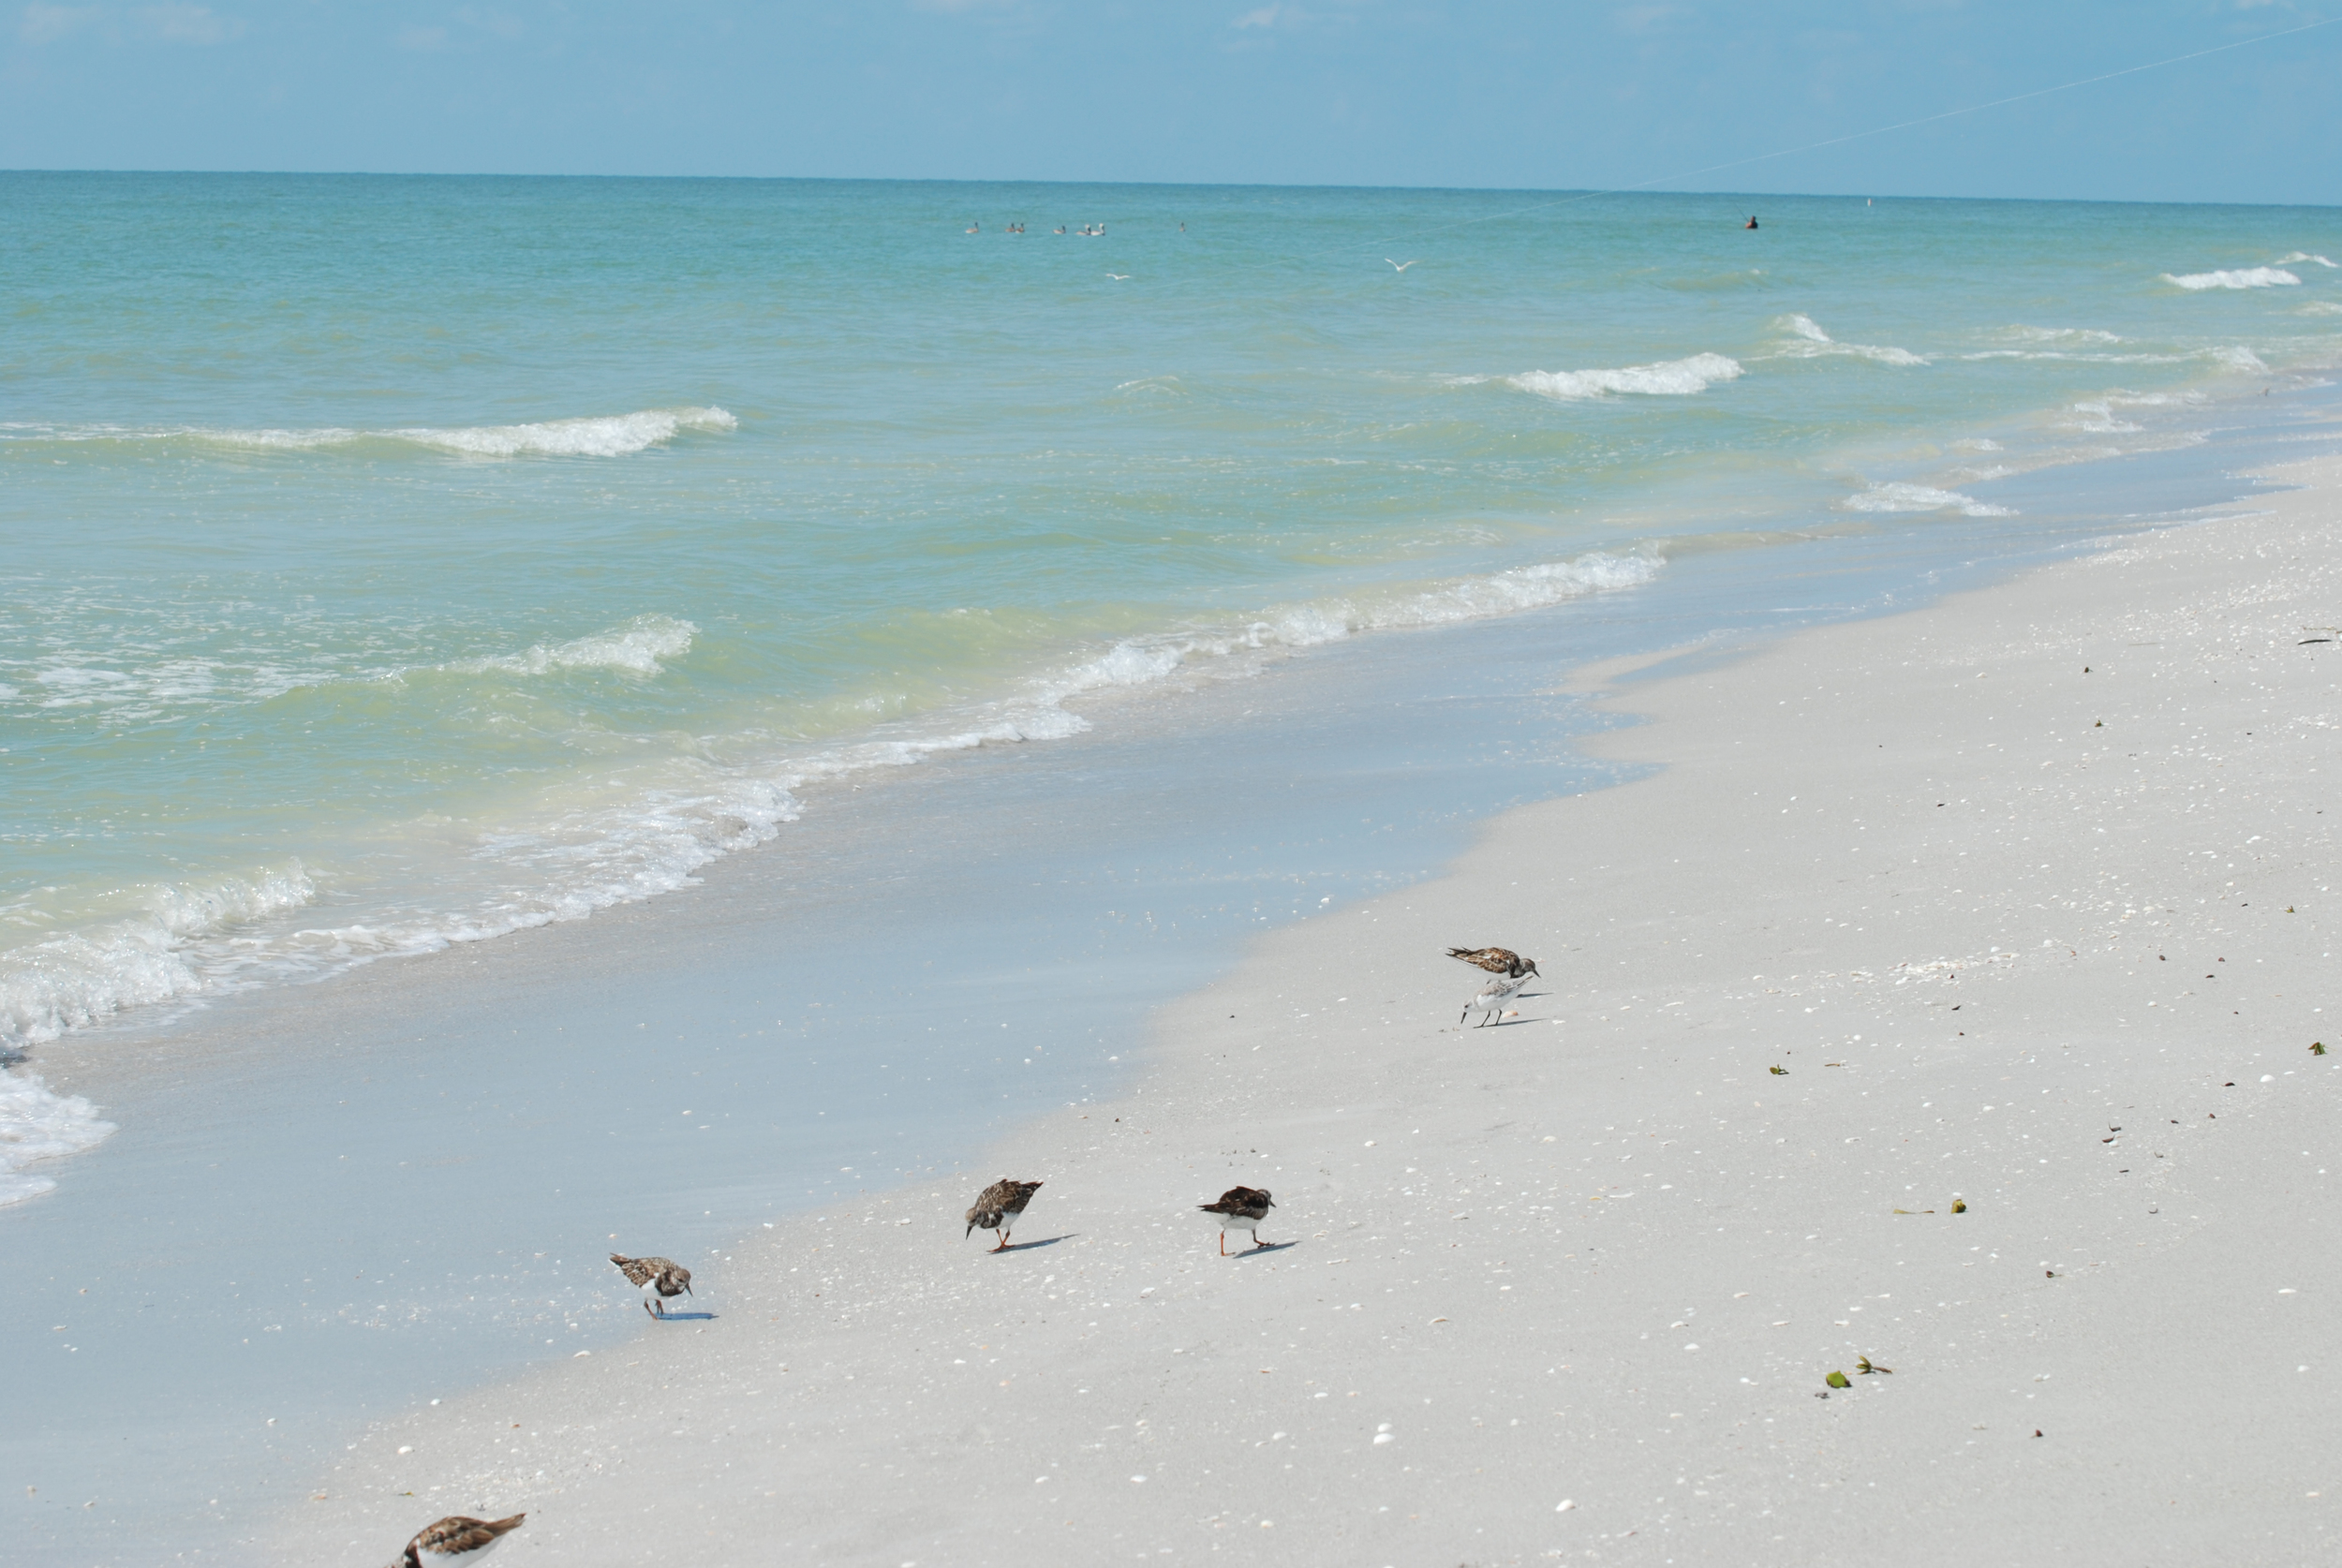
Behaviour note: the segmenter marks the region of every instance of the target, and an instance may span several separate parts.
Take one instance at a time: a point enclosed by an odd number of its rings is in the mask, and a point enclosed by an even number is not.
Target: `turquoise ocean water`
[[[39,1086],[37,1048],[70,1030],[565,919],[676,889],[711,860],[780,836],[836,783],[967,751],[1149,721],[1130,695],[1245,676],[1328,642],[1536,610],[1629,587],[1663,594],[1694,556],[1860,547],[1887,528],[2023,530],[2022,510],[1972,489],[2065,464],[2197,442],[2245,398],[2315,383],[2342,357],[2341,214],[2326,210],[1762,199],[1669,196],[828,183],[3,174],[0,206],[0,1048],[34,1058],[0,1079],[0,1203],[37,1195],[107,1124]]]

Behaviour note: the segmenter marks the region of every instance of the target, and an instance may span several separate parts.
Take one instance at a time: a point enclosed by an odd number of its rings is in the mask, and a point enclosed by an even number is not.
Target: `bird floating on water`
[[[1214,1203],[1197,1206],[1200,1210],[1217,1218],[1221,1223],[1220,1252],[1225,1257],[1225,1236],[1229,1229],[1241,1229],[1252,1234],[1256,1250],[1269,1246],[1257,1235],[1257,1226],[1274,1206],[1268,1190],[1238,1186],[1230,1189]]]
[[[1015,1220],[1024,1212],[1034,1194],[1044,1183],[1039,1181],[1025,1182],[1010,1178],[1001,1178],[984,1189],[965,1216],[969,1235],[976,1227],[999,1231],[999,1240],[993,1251],[1006,1250]]]
[[[1539,974],[1535,961],[1522,958],[1512,951],[1500,947],[1489,947],[1477,949],[1448,948],[1445,954],[1473,965],[1493,974],[1505,975],[1516,979],[1528,974]]]
[[[485,1558],[498,1544],[504,1535],[519,1527],[526,1516],[523,1514],[497,1520],[485,1520],[459,1515],[441,1518],[416,1534],[407,1546],[395,1568],[467,1568]]]
[[[658,1318],[666,1315],[664,1301],[678,1294],[690,1294],[690,1273],[687,1268],[662,1257],[630,1258],[613,1252],[609,1260],[618,1266],[630,1283],[645,1291],[645,1309]]]

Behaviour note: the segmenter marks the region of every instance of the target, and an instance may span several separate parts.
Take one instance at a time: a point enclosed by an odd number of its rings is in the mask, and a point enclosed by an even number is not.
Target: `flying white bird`
[[[1389,258],[1386,258],[1386,264],[1392,265],[1396,271],[1401,274],[1410,267],[1417,263],[1422,259],[1414,259],[1405,263],[1401,263]]]
[[[1132,274],[1116,274],[1110,273],[1106,274],[1112,280],[1119,281],[1128,280]]]

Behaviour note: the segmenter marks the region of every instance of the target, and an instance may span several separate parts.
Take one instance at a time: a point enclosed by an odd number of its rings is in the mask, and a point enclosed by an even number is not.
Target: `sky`
[[[2342,0],[478,0],[0,3],[0,168],[763,176],[1727,191],[2342,204]],[[1878,135],[1885,126],[2255,38],[2241,48]],[[2330,15],[2335,24],[2271,38]]]

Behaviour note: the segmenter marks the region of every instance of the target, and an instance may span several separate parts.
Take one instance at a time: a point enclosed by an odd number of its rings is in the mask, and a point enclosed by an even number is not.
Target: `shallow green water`
[[[1727,199],[1369,191],[659,181],[0,175],[0,259],[11,282],[0,379],[0,1045],[150,1006],[570,917],[678,886],[712,857],[787,831],[809,780],[1145,718],[1116,692],[1264,672],[1288,651],[1372,630],[1507,614],[1630,584],[1666,591],[1670,558],[1884,524],[2007,527],[1994,476],[2193,437],[2229,398],[2312,377],[2342,352],[2342,221],[2329,211],[1785,199],[1751,232]],[[94,1136],[86,1117],[28,1091],[7,1114],[37,1152]]]

